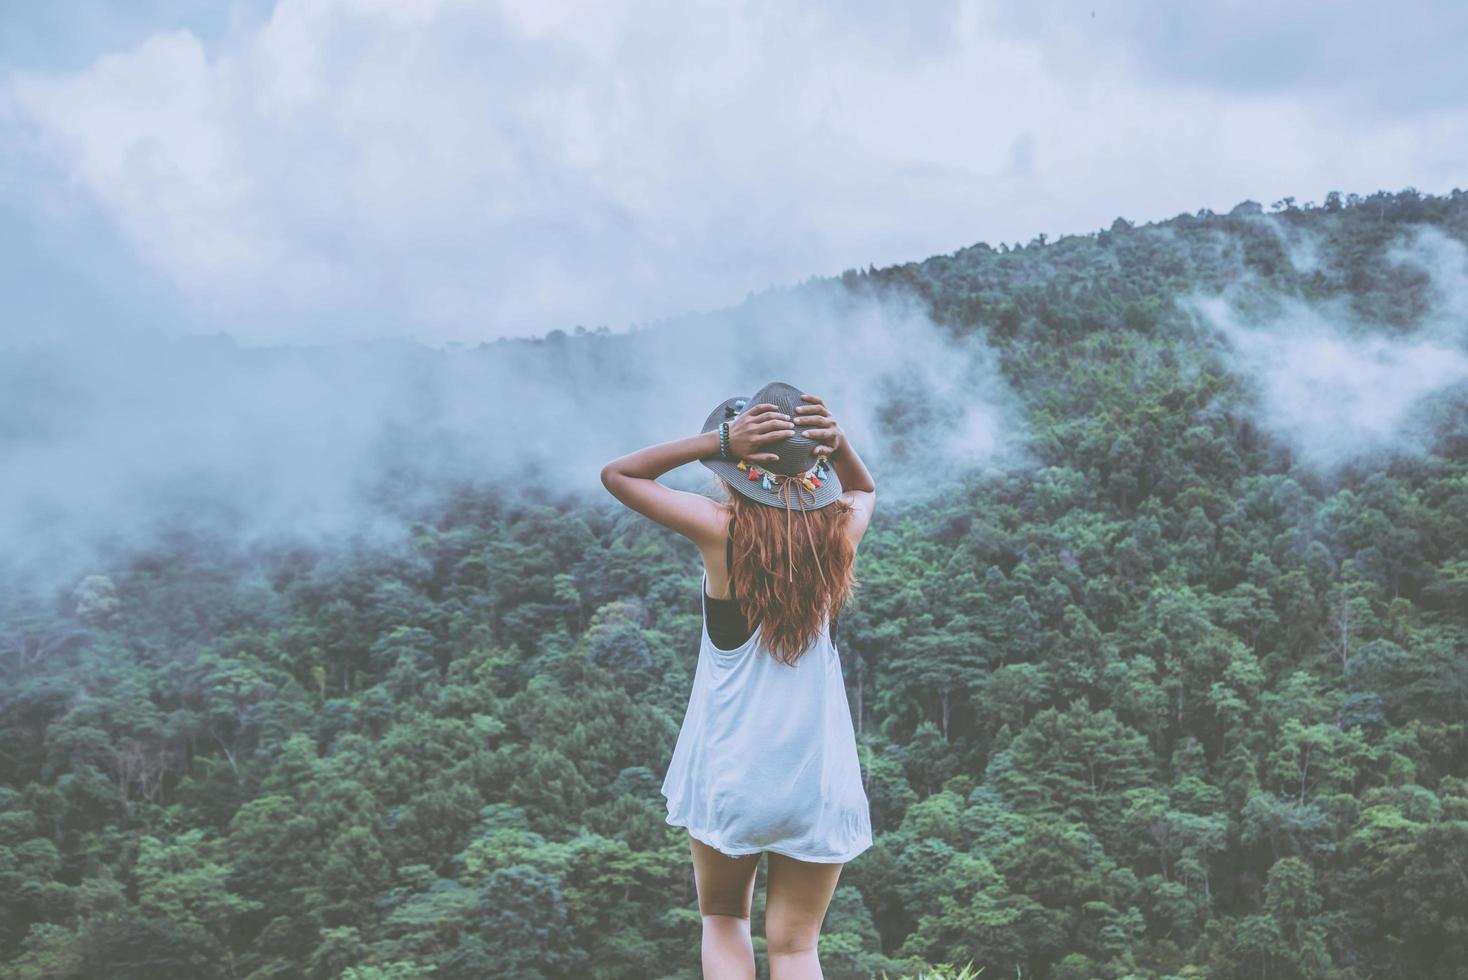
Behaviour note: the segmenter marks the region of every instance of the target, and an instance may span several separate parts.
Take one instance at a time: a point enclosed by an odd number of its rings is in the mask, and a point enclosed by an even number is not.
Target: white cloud
[[[980,334],[951,339],[908,298],[872,299],[835,284],[765,293],[740,308],[628,333],[434,350],[419,344],[352,344],[241,350],[224,338],[186,338],[115,345],[42,345],[0,360],[0,430],[8,431],[6,480],[0,481],[0,578],[50,588],[108,568],[159,542],[162,529],[199,531],[231,554],[282,544],[328,547],[350,540],[388,549],[407,540],[416,521],[465,484],[493,487],[510,501],[519,493],[608,500],[597,476],[603,463],[647,445],[696,435],[710,411],[728,397],[751,394],[769,380],[785,381],[822,396],[880,482],[884,501],[923,497],[977,466],[1016,466],[1028,460],[1023,412]],[[668,484],[703,490],[714,482],[710,470],[692,463],[663,477]]]
[[[1389,260],[1418,266],[1431,276],[1431,308],[1421,324],[1408,333],[1358,322],[1343,300],[1312,305],[1294,297],[1277,297],[1277,311],[1265,317],[1247,317],[1224,296],[1193,296],[1185,304],[1228,343],[1224,353],[1232,368],[1255,387],[1250,403],[1258,426],[1290,446],[1300,464],[1326,471],[1375,456],[1426,451],[1436,437],[1430,420],[1418,413],[1431,398],[1468,382],[1468,250],[1431,227],[1413,230],[1387,252]]]
[[[12,73],[0,98],[0,126],[40,145],[28,161],[101,210],[147,266],[178,290],[200,328],[227,329],[247,342],[389,332],[468,341],[576,325],[625,324],[737,302],[750,290],[856,266],[914,260],[983,240],[997,243],[1104,227],[1117,215],[1146,219],[1255,199],[1408,186],[1444,191],[1456,174],[1468,111],[1445,107],[1428,126],[1389,116],[1354,122],[1308,94],[1159,84],[1145,56],[1133,67],[1112,43],[1088,57],[1068,32],[1038,30],[967,4],[893,5],[601,3],[471,3],[460,0],[279,0],[267,19],[236,16],[216,39],[170,29],[74,71]]]

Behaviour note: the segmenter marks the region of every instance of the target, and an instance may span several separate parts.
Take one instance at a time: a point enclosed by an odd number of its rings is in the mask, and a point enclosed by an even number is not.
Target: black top
[[[733,550],[732,536],[733,524],[731,519],[729,537],[726,541],[726,561],[728,569],[731,596],[727,598],[716,598],[703,593],[706,610],[706,623],[710,638],[716,648],[727,650],[735,650],[750,638],[754,629],[747,621],[734,593],[732,576]]]

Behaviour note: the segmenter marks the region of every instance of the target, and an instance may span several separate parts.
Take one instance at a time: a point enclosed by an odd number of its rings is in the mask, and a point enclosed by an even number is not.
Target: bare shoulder
[[[852,509],[848,531],[854,545],[859,544],[867,530],[875,509],[876,491],[858,490],[848,490],[843,492],[842,499],[850,504]]]
[[[700,516],[697,533],[688,535],[706,555],[716,556],[722,562],[726,544],[730,531],[730,524],[733,515],[730,506],[705,497],[709,507]]]
[[[655,480],[632,478],[605,468],[602,474],[603,483],[613,495],[629,508],[692,540],[702,548],[714,541],[721,541],[727,522],[727,510],[721,503],[703,494],[667,487]]]
[[[730,512],[727,506],[703,494],[675,490],[674,505],[662,515],[662,522],[696,543],[704,551],[716,546],[722,550],[727,535]]]
[[[728,595],[728,573],[725,569],[725,551],[730,533],[730,520],[735,515],[727,507],[709,499],[709,504],[716,510],[709,512],[704,533],[693,539],[703,557],[703,566],[709,573],[709,585],[715,589],[716,596]]]

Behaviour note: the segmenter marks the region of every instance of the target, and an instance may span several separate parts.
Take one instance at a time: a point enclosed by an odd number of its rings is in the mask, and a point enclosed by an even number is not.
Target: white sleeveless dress
[[[761,643],[761,626],[738,648],[727,652],[713,645],[707,628],[706,573],[700,591],[704,614],[701,646],[688,706],[662,788],[667,804],[667,823],[686,828],[693,837],[731,857],[770,851],[809,862],[838,863],[849,861],[872,845],[869,803],[862,780],[853,725],[838,652],[827,626],[793,667],[776,660]]]

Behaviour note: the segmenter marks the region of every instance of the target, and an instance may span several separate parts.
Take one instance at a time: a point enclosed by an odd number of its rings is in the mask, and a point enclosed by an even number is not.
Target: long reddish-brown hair
[[[734,543],[732,567],[733,593],[749,624],[762,624],[762,643],[779,661],[793,666],[816,639],[824,625],[840,611],[857,583],[854,571],[855,547],[847,532],[852,505],[841,498],[819,509],[803,510],[796,504],[789,509],[762,504],[737,492],[721,477],[726,506],[732,510],[731,531]]]

